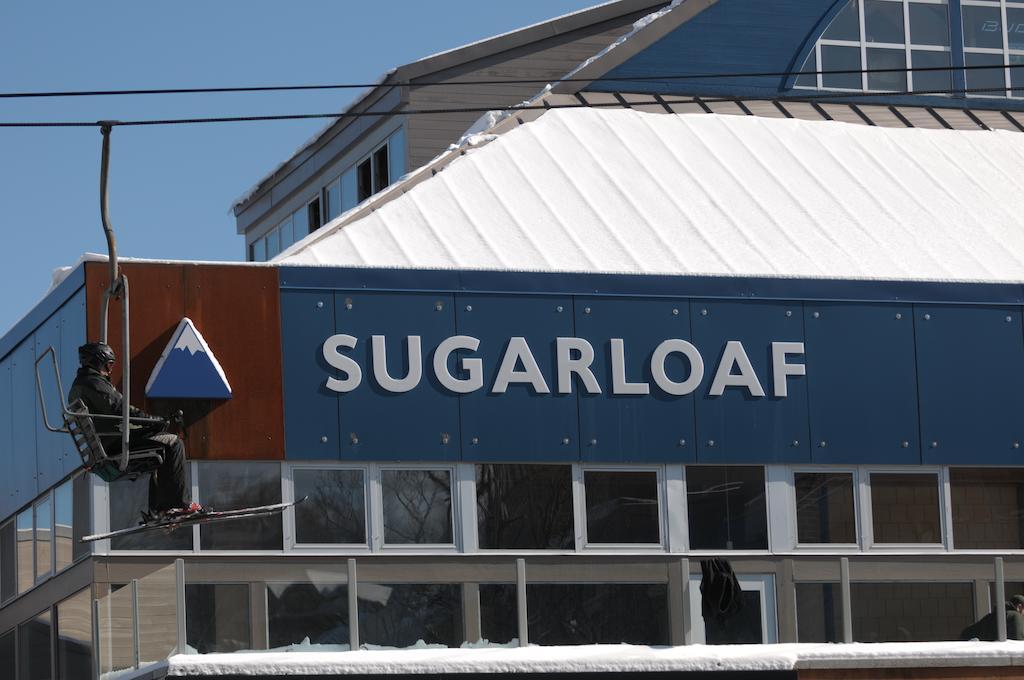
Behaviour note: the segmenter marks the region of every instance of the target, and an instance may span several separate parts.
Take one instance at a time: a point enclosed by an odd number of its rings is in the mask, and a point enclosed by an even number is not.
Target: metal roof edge
[[[42,299],[38,302],[22,317],[9,328],[0,338],[0,358],[4,357],[25,340],[48,318],[56,312],[85,285],[85,262],[79,262],[77,266],[56,286],[49,289]]]

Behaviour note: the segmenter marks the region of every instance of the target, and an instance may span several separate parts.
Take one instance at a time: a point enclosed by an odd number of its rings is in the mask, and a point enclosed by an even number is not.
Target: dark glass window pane
[[[895,43],[905,43],[903,7],[902,3],[890,2],[883,0],[865,0],[865,42]]]
[[[950,468],[950,478],[954,547],[958,549],[1024,549],[1024,469],[1014,468],[1009,469],[989,468]]]
[[[149,475],[144,475],[134,481],[119,481],[108,484],[110,512],[110,524],[112,530],[134,526],[139,523],[142,512],[148,509]],[[111,538],[111,550],[169,550],[186,551],[192,549],[192,528],[180,528],[169,533],[148,531],[126,536]]]
[[[386,145],[374,152],[373,159],[374,181],[374,193],[385,188],[390,184],[389,173],[388,146]]]
[[[686,466],[687,483],[688,522],[691,548],[696,550],[711,549],[768,549],[767,518],[765,494],[764,468],[760,466]]]
[[[1002,49],[1003,45],[1002,37],[1001,14],[998,6],[984,6],[962,5],[964,40],[964,47],[972,47]]]
[[[836,15],[822,35],[824,39],[860,41],[859,0],[851,0],[848,4]]]
[[[738,612],[723,620],[704,618],[706,644],[757,644],[763,642],[762,623],[760,593],[756,591],[742,591],[744,605]]]
[[[926,45],[949,46],[948,6],[944,4],[940,5],[910,2],[909,7],[909,16],[911,40],[912,44]]]
[[[35,576],[37,580],[51,574],[52,552],[52,511],[51,500],[48,495],[46,498],[34,505],[35,539]]]
[[[571,467],[567,465],[476,465],[476,476],[479,547],[485,549],[571,549],[575,546],[574,534]]]
[[[862,89],[860,48],[842,46],[820,45],[821,59],[822,83],[824,88],[849,89],[858,90]],[[829,73],[829,71],[855,71],[851,73]]]
[[[295,507],[296,543],[343,544],[366,544],[366,532],[364,474],[362,470],[333,470],[293,469],[294,495],[297,500],[308,495],[308,500]]]
[[[798,642],[805,643],[840,642],[842,638],[842,617],[840,587],[838,583],[795,583],[798,631]]]
[[[920,92],[943,92],[952,89],[951,70],[929,71],[916,71],[912,73],[913,83],[913,90]],[[913,68],[925,68],[946,67],[950,66],[950,53],[929,51],[914,50],[911,55]]]
[[[481,626],[481,637],[491,643],[504,644],[514,640],[518,640],[518,626],[516,584],[480,584],[479,591]]]
[[[1024,56],[1016,55],[1010,55],[1008,63],[1012,66],[1017,66],[1009,69],[1012,87],[1013,87],[1012,95],[1017,96],[1024,96]]]
[[[856,529],[854,503],[853,476],[848,473],[795,473],[795,484],[798,542],[815,544],[832,543],[856,544]]]
[[[370,197],[373,193],[373,176],[371,164],[371,159],[367,159],[357,166],[357,201],[360,202]]]
[[[200,462],[198,471],[200,500],[211,507],[229,509],[242,508],[281,503],[280,465],[276,463],[214,463]],[[265,517],[202,525],[200,531],[200,544],[202,550],[264,549],[282,550],[282,515],[276,514]]]
[[[76,562],[80,558],[90,554],[92,547],[92,543],[82,543],[81,538],[92,533],[92,503],[90,481],[92,476],[86,473],[77,475],[73,481],[73,558]]]
[[[287,584],[267,584],[267,591],[269,645],[271,649],[302,643],[307,637],[311,644],[326,645],[348,645],[350,641],[348,619],[347,589],[345,585],[331,584],[291,583]]]
[[[942,543],[940,524],[937,479],[935,474],[925,474],[871,473],[870,478],[874,543]]]
[[[904,50],[869,48],[866,51],[867,69],[906,69],[906,54]],[[874,90],[903,91],[907,90],[907,76],[905,71],[868,73],[868,88]]]
[[[307,215],[308,221],[306,234],[314,232],[320,225],[321,219],[320,200],[316,198],[307,208]],[[297,241],[305,235],[296,234]]]
[[[16,547],[15,536],[15,522],[9,522],[0,528],[0,601],[6,601],[14,597],[17,593]]]
[[[585,471],[584,476],[587,520],[587,543],[639,543],[656,544],[660,542],[657,474],[652,471]]]
[[[817,69],[815,50],[812,50],[805,60],[803,65],[800,70],[801,74],[796,78],[795,87],[800,87],[817,88],[817,76],[815,72]]]
[[[407,470],[382,470],[381,475],[383,495],[384,537],[386,544],[451,544],[453,540],[452,528],[450,472],[446,470],[411,469]]]
[[[360,641],[364,643],[397,647],[408,647],[421,640],[429,644],[442,644],[456,648],[463,642],[462,623],[461,587],[457,585],[415,584],[377,584],[360,582],[358,586]]]
[[[16,517],[16,536],[17,546],[16,550],[18,593],[24,592],[31,588],[34,582],[33,511],[29,508]]]
[[[51,631],[51,617],[49,611],[47,611],[20,625],[18,631],[18,645],[19,649],[18,660],[18,680],[50,680],[52,676]]]
[[[86,588],[57,605],[57,655],[56,660],[58,671],[57,677],[63,680],[71,680],[79,678],[89,678],[92,671],[92,627],[90,590]]]
[[[959,640],[960,632],[973,621],[973,586],[969,583],[851,583],[852,616],[854,642],[916,641]]]
[[[13,674],[16,662],[15,632],[13,629],[0,637],[0,668],[7,668],[9,674]],[[83,677],[89,677],[88,675]]]
[[[54,490],[54,544],[56,571],[60,571],[71,564],[73,559],[73,488],[72,481],[70,480]]]
[[[229,652],[252,648],[250,637],[249,604],[249,584],[189,584],[185,587],[187,644],[202,653]]]
[[[1007,36],[1009,45],[1009,49],[1024,50],[1024,8],[1007,7]]]
[[[1005,71],[1003,67],[1003,56],[998,54],[985,54],[965,53],[966,66],[991,66],[995,68],[980,68],[965,71],[966,77],[966,85],[971,94],[979,95],[1005,96]]]

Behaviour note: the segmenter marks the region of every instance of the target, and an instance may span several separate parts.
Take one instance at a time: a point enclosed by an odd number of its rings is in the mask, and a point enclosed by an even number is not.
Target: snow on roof
[[[630,645],[543,646],[475,648],[336,651],[320,652],[247,652],[230,654],[176,655],[164,662],[167,676],[252,675],[262,677],[309,675],[412,674],[562,672],[762,671],[819,668],[859,668],[1008,666],[1019,665],[1024,657],[1024,642],[1014,641],[1002,642],[970,642],[728,645],[693,645],[677,647],[654,647]]]
[[[390,188],[384,198],[342,216],[289,248],[274,261],[281,264],[820,278],[1024,282],[1024,235],[1019,216],[1024,213],[1024,135],[995,131],[898,129],[753,116],[658,114],[626,109],[555,109],[500,136],[488,135],[478,147],[450,151],[451,162],[435,175],[416,183],[423,171]]]

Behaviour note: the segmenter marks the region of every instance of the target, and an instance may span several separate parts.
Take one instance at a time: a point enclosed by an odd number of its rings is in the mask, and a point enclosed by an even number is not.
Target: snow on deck
[[[984,282],[1024,282],[1024,135],[1010,132],[902,129],[750,116],[661,114],[631,110],[555,109],[479,146],[452,152],[463,153],[430,179],[396,184],[368,211],[346,214],[294,245],[273,261],[280,264],[461,269]]]
[[[730,670],[735,671],[779,671],[815,668],[851,668],[1024,666],[1024,642],[1013,641],[1001,642],[958,642],[847,644],[698,645],[679,647],[655,647],[628,645],[546,646],[442,649],[366,650],[351,652],[249,652],[229,654],[177,655],[162,663],[169,677],[180,676],[254,675],[252,676],[476,673],[547,672],[639,672]],[[143,670],[151,674],[153,665]]]

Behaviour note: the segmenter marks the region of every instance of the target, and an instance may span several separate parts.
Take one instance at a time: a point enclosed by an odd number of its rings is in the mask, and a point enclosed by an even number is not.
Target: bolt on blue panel
[[[806,377],[797,375],[790,376],[783,381],[788,396],[776,396],[773,366],[773,343],[800,343],[804,341],[802,303],[703,300],[695,299],[690,304],[692,335],[707,365],[696,403],[697,460],[702,463],[736,463],[745,462],[768,463],[807,463],[810,458]],[[751,388],[736,386],[725,387],[720,397],[711,393],[720,366],[738,376],[747,373],[734,361],[722,361],[729,346],[734,357],[739,350],[737,345],[729,342],[739,344],[754,374],[753,389],[763,390],[764,396],[755,396]],[[792,353],[786,361],[790,364],[804,364],[804,356]]]
[[[601,389],[601,394],[592,394],[577,380],[574,388],[579,400],[580,448],[583,461],[623,462],[693,462],[695,457],[693,393],[676,397],[658,389],[652,377],[651,360],[656,348],[664,341],[674,338],[690,341],[689,301],[684,299],[598,298],[576,297],[575,302],[576,335],[588,341],[594,349],[593,371]],[[647,384],[648,394],[613,394],[613,338],[622,340],[622,374],[628,383]],[[667,375],[678,383],[684,381],[693,369],[680,353],[672,353],[664,362]]]
[[[335,291],[336,324],[335,333],[351,335],[357,340],[356,346],[343,352],[362,368],[362,381],[358,388],[339,394],[342,458],[356,460],[459,460],[459,397],[438,384],[433,368],[434,350],[443,339],[455,335],[455,313],[452,295],[402,293],[396,294]],[[413,364],[409,360],[418,343],[419,360]],[[381,351],[375,356],[373,342]]]
[[[86,342],[86,297],[85,290],[83,287],[79,292],[64,304],[60,311],[60,347],[57,353],[61,379],[65,393],[61,398],[66,400],[68,391],[76,375],[78,366],[78,357],[77,348]],[[62,475],[66,476],[81,466],[81,459],[69,435],[62,435]],[[58,414],[50,417],[59,421],[62,417]],[[40,366],[40,372],[44,371],[46,367]]]
[[[558,394],[555,382],[555,354],[557,337],[573,337],[573,305],[571,297],[461,295],[456,298],[457,333],[480,339],[479,349],[472,355],[483,360],[483,388],[461,396],[461,412],[463,459],[473,461],[496,460],[523,461],[574,461],[579,459],[577,394]],[[512,383],[504,393],[492,393],[499,366],[512,338],[524,338],[545,382],[549,393],[539,394],[533,385]]]
[[[333,334],[335,326],[334,292],[328,291],[282,290],[281,297],[283,394],[285,429],[285,454],[288,459],[315,459],[338,460],[340,456],[339,423],[337,395],[326,388],[326,381],[335,371],[325,361],[322,350],[325,340]]]
[[[36,413],[39,408],[35,395],[36,391],[34,373],[34,345],[31,336],[17,347],[11,354],[12,390],[12,429],[14,493],[15,506],[20,506],[29,502],[37,495],[36,442]]]
[[[54,433],[47,430],[44,425],[33,365],[30,397],[35,411],[36,442],[35,451],[38,489],[42,490],[54,485],[62,478],[64,447],[69,436],[62,433]],[[59,394],[56,382],[48,357],[40,367],[39,373],[42,387],[42,396],[45,400],[52,425],[60,426],[59,412],[64,397]],[[39,357],[51,347],[57,354],[60,349],[60,316],[58,312],[45,321],[38,327],[33,336],[35,357]]]
[[[914,312],[917,346],[917,367],[919,378],[922,459],[925,464],[1024,464],[1024,339],[1020,307],[915,305]]]
[[[814,463],[877,464],[917,464],[921,462],[919,442],[913,311],[911,305],[891,304],[805,303],[807,381],[810,392],[811,457]]]

